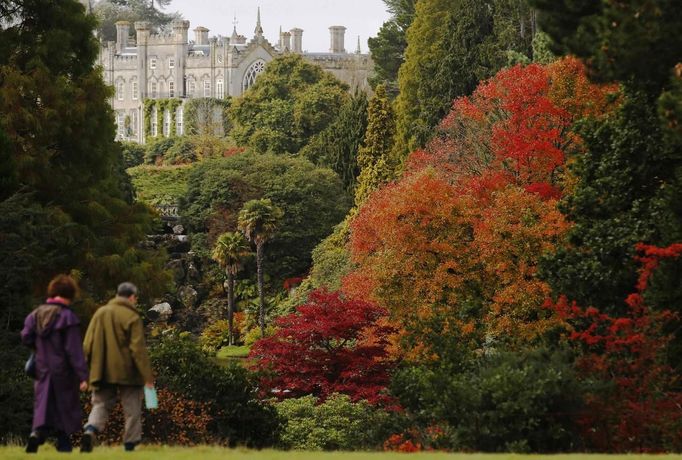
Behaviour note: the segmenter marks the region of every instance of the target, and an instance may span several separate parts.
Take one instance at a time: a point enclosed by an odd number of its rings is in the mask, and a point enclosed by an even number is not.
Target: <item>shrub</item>
[[[236,364],[231,363],[224,367],[219,366],[201,350],[188,334],[167,333],[152,349],[151,356],[154,367],[157,373],[157,382],[171,391],[180,393],[191,399],[208,405],[213,419],[209,427],[210,432],[220,441],[227,442],[232,445],[241,444],[257,447],[264,447],[274,444],[279,430],[279,420],[274,408],[257,401],[254,382],[247,370]]]
[[[227,320],[218,320],[209,325],[201,334],[199,341],[202,351],[209,354],[214,355],[221,347],[229,345],[229,326]]]
[[[286,400],[276,404],[277,413],[283,420],[283,427],[280,437],[280,447],[287,449],[314,450],[366,450],[379,448],[386,436],[390,417],[387,412],[374,408],[365,401],[353,403],[348,396],[336,394],[331,396],[323,403],[318,405],[317,399],[310,395],[299,398]]]
[[[189,446],[208,443],[214,440],[209,430],[213,418],[209,406],[204,403],[193,401],[180,394],[161,387],[158,391],[159,408],[154,410],[144,410],[143,419],[143,434],[146,442],[157,444],[164,444]],[[123,410],[119,402],[112,411],[105,431],[98,437],[99,441],[108,444],[120,444],[124,425]],[[89,401],[85,405],[87,415],[92,408]]]
[[[469,450],[493,452],[553,452],[577,449],[574,421],[581,405],[582,388],[577,381],[570,356],[566,352],[538,350],[512,353],[489,350],[485,354],[458,362],[442,362],[435,368],[405,368],[394,377],[392,390],[421,427],[422,435],[415,440],[425,447],[430,447],[426,428],[442,422],[446,424],[447,440],[440,439],[440,446],[455,450]]]
[[[254,325],[253,327],[244,332],[244,344],[251,347],[255,343],[262,338],[260,328]],[[265,333],[265,337],[271,337],[275,332],[275,327],[271,324],[266,326]]]
[[[140,165],[144,162],[146,148],[142,145],[134,142],[121,142],[122,154],[124,162],[125,168],[128,168]]]
[[[167,150],[163,156],[163,163],[169,165],[175,165],[192,163],[197,160],[197,155],[195,143],[190,139],[186,137],[178,137],[171,147]]]
[[[176,143],[176,138],[168,137],[170,138],[163,137],[155,139],[147,144],[144,160],[145,164],[159,164],[162,162],[168,151]]]
[[[323,399],[334,393],[348,394],[354,401],[367,400],[373,404],[384,403],[390,400],[385,393],[395,361],[389,354],[390,341],[396,330],[388,323],[386,310],[374,304],[354,299],[345,299],[338,293],[329,293],[320,290],[311,293],[306,304],[298,307],[296,312],[276,319],[277,328],[273,336],[260,339],[253,347],[249,356],[258,360],[255,366],[263,372],[260,382],[264,389],[287,389],[290,393],[277,395],[293,397],[312,394]]]
[[[29,350],[20,344],[18,332],[0,331],[0,358],[3,364],[3,369],[0,373],[0,443],[6,443],[26,436],[30,431],[32,417],[33,399],[33,386],[31,380],[23,374],[23,366],[29,354]]]
[[[671,352],[671,338],[669,332],[679,327],[679,314],[670,310],[658,310],[648,305],[648,290],[653,276],[664,268],[660,263],[678,260],[682,257],[682,242],[662,247],[640,243],[636,245],[637,260],[641,265],[635,290],[625,300],[628,310],[618,314],[609,314],[594,307],[583,308],[561,295],[556,303],[547,302],[570,326],[570,332],[565,338],[578,355],[575,366],[582,381],[586,383],[585,403],[577,421],[586,446],[592,450],[604,452],[679,452],[682,448],[680,437],[682,426],[682,398],[679,375],[668,360]]]

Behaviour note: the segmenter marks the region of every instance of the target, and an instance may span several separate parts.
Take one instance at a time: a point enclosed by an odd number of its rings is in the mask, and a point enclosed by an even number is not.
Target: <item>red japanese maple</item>
[[[387,311],[373,303],[344,298],[337,292],[314,291],[310,295],[307,303],[298,307],[296,312],[278,319],[276,323],[277,329],[274,335],[257,341],[251,351],[250,357],[256,359],[255,369],[262,371],[261,386],[279,398],[294,397],[311,394],[323,400],[333,393],[344,393],[354,401],[365,400],[371,403],[389,402],[385,390],[389,380],[389,372],[395,363],[388,351],[391,336],[396,331],[387,321]]]

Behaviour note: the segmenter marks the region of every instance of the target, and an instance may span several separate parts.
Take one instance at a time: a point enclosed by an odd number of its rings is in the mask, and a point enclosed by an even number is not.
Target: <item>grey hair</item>
[[[130,297],[137,294],[138,290],[134,284],[130,282],[124,282],[119,284],[117,290],[117,295],[123,297]]]

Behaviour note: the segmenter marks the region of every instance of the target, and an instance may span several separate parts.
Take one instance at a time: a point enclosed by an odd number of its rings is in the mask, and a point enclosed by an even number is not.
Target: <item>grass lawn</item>
[[[463,460],[517,460],[526,457],[533,460],[547,459],[552,460],[601,460],[676,459],[682,459],[682,455],[585,455],[581,454],[563,455],[536,455],[528,456],[512,454],[467,454],[421,453],[408,454],[394,453],[379,453],[357,452],[352,453],[334,452],[327,453],[313,452],[287,452],[268,450],[260,451],[211,447],[177,448],[154,446],[141,446],[135,453],[125,454],[121,448],[97,447],[92,454],[82,454],[93,460],[111,460],[130,457],[140,460],[173,459],[226,460],[334,460],[338,459],[357,460],[363,459],[376,460],[406,459],[413,460],[435,460],[440,459]],[[58,459],[62,460],[69,457],[56,452],[52,446],[43,446],[36,456],[27,456],[21,447],[0,447],[0,458],[5,460],[35,458],[48,459]],[[76,455],[81,459],[81,455],[77,450],[71,455]]]
[[[234,358],[245,358],[249,355],[250,347],[246,346],[228,346],[220,349],[217,354],[216,357],[221,360],[225,359]]]

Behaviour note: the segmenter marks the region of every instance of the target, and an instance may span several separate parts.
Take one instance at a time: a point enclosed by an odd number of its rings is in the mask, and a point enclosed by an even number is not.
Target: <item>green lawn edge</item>
[[[516,460],[528,457],[533,459],[572,460],[596,460],[605,459],[614,460],[663,459],[682,459],[682,455],[676,454],[654,455],[635,454],[619,455],[591,454],[524,455],[520,454],[497,454],[424,452],[416,453],[372,452],[317,452],[233,449],[211,446],[199,446],[190,448],[147,445],[142,445],[132,454],[124,453],[122,447],[96,447],[94,452],[86,456],[92,460],[110,460],[131,457],[139,460],[166,459],[187,459],[196,458],[202,460],[244,459],[253,460],[332,460],[339,459],[358,460],[366,458],[373,460],[409,459],[414,460],[426,459],[433,460],[441,459],[458,460]],[[52,446],[42,446],[37,456],[28,456],[20,446],[0,447],[0,458],[9,460],[14,459],[39,458],[44,459],[67,459],[63,453],[56,452]],[[76,448],[73,455],[80,455]]]

